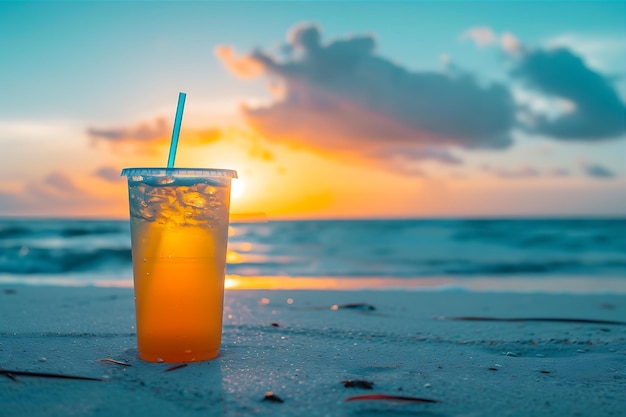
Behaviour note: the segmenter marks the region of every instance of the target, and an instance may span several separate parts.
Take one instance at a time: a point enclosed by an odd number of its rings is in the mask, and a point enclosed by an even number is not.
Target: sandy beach
[[[165,372],[172,364],[150,364],[138,359],[135,343],[133,289],[83,287],[79,288],[6,285],[0,287],[0,367],[6,370],[73,375],[104,379],[96,381],[0,375],[0,402],[3,416],[95,415],[102,416],[149,415],[199,415],[364,416],[373,415],[472,416],[622,416],[626,414],[626,325],[604,323],[520,321],[516,322],[443,320],[439,317],[477,316],[511,318],[569,318],[617,321],[625,319],[626,299],[623,295],[527,294],[450,291],[230,291],[226,292],[223,345],[218,358]],[[436,403],[401,402],[385,400],[345,401],[352,396],[378,394],[433,399]],[[347,380],[370,382],[373,389],[343,386]],[[269,390],[283,402],[263,400]],[[130,367],[98,360],[106,358],[124,362]]]

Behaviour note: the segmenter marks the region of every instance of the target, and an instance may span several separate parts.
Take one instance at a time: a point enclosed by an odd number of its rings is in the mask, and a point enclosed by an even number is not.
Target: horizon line
[[[622,214],[528,214],[521,215],[501,214],[492,215],[480,214],[427,216],[428,215],[402,216],[335,216],[321,217],[309,216],[303,217],[281,216],[271,216],[264,213],[235,213],[230,216],[230,224],[245,223],[265,223],[269,222],[308,221],[398,221],[421,220],[425,221],[476,220],[626,220],[626,213]],[[0,215],[0,221],[23,220],[46,221],[129,221],[129,216],[118,217],[102,216],[59,216],[37,215]]]

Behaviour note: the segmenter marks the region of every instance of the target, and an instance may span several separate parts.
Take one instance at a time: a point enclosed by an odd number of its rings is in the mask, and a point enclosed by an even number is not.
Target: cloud
[[[0,211],[9,215],[51,214],[60,215],[66,215],[70,210],[83,209],[90,211],[102,206],[103,200],[96,195],[90,193],[88,189],[84,189],[75,184],[71,177],[61,172],[54,171],[42,178],[25,183],[22,188],[10,191],[0,190]],[[82,212],[83,216],[89,212]]]
[[[554,49],[560,47],[569,49],[584,57],[587,64],[595,69],[609,70],[616,67],[620,68],[626,48],[626,43],[622,37],[597,36],[584,36],[574,33],[566,33],[555,37],[548,41],[548,48]]]
[[[500,42],[502,49],[511,54],[521,53],[523,48],[521,43],[514,35],[509,32],[506,32],[501,35]]]
[[[65,200],[69,201],[79,199],[87,195],[88,192],[77,186],[69,175],[60,172],[54,171],[37,181],[31,181],[25,184],[21,191],[13,193],[12,201],[16,204],[25,204],[29,203],[35,205],[40,203],[57,202],[61,203]]]
[[[433,161],[447,165],[459,165],[463,164],[463,160],[453,154],[446,149],[433,146],[426,146],[424,147],[394,147],[382,148],[365,156],[378,163],[383,170],[416,177],[428,177],[427,173],[422,169],[425,161]]]
[[[261,75],[264,69],[260,63],[248,56],[237,57],[233,48],[226,46],[219,46],[215,49],[215,53],[230,71],[242,78],[253,78]]]
[[[483,171],[491,174],[497,177],[505,179],[543,178],[563,178],[571,176],[571,171],[566,168],[559,167],[546,170],[541,170],[531,166],[527,165],[509,168],[495,167],[486,164],[481,167]]]
[[[554,118],[539,114],[532,114],[531,123],[528,127],[530,132],[547,135],[557,139],[579,141],[593,141],[618,138],[626,134],[626,107],[620,98],[610,79],[588,67],[583,59],[567,48],[560,47],[553,49],[537,49],[524,51],[517,61],[513,76],[523,81],[528,87],[546,95],[556,97],[571,103],[570,110]]]
[[[616,177],[616,175],[613,171],[606,167],[600,164],[594,163],[583,163],[583,169],[586,175],[593,178],[604,179],[608,179]]]
[[[500,178],[514,179],[527,178],[535,178],[543,176],[541,172],[535,168],[529,166],[525,166],[513,168],[495,168],[488,165],[483,165],[482,169],[486,172],[490,173]]]
[[[97,169],[94,173],[95,176],[109,182],[114,183],[120,182],[123,179],[120,174],[121,170],[120,169],[108,166],[104,166]]]
[[[497,177],[505,179],[541,178],[562,178],[571,177],[572,173],[569,169],[563,168],[556,168],[545,170],[540,170],[531,166],[526,165],[512,168],[493,167],[487,164],[481,167],[482,171],[489,173]],[[581,160],[580,167],[585,175],[592,178],[605,179],[615,178],[617,176],[615,172],[608,168],[598,163],[588,163]]]
[[[434,160],[447,165],[458,165],[463,163],[463,160],[449,152],[448,150],[431,146],[425,146],[427,147],[411,148],[389,148],[381,149],[376,153],[372,154],[374,157],[402,159],[414,161],[423,160]]]
[[[169,127],[164,117],[158,117],[152,122],[143,122],[135,126],[128,128],[112,128],[106,129],[92,128],[88,128],[87,134],[95,140],[105,140],[111,142],[124,142],[128,141],[145,142],[151,142],[163,139],[169,132]]]
[[[113,150],[134,152],[137,151],[147,154],[155,154],[160,146],[169,146],[171,139],[171,134],[172,124],[168,123],[165,117],[159,116],[150,121],[145,121],[129,127],[97,128],[92,127],[88,128],[86,132],[93,144],[105,143],[110,146]],[[198,146],[210,144],[219,141],[223,135],[221,130],[213,128],[208,128],[201,130],[185,129],[179,135],[184,138],[185,146]]]
[[[474,42],[477,47],[482,47],[495,45],[499,43],[503,50],[511,54],[519,53],[523,48],[521,43],[511,32],[505,32],[498,36],[490,27],[483,26],[481,27],[477,27],[471,28],[462,34],[460,38],[462,40],[466,40],[468,39]]]
[[[466,31],[461,37],[462,40],[469,39],[473,41],[476,45],[480,47],[490,45],[496,42],[497,36],[491,28],[483,26],[484,27],[478,27],[472,28]]]
[[[42,184],[44,186],[46,186],[54,192],[58,192],[64,194],[68,194],[73,193],[80,192],[79,188],[72,182],[71,178],[64,174],[60,172],[52,172],[43,179]]]
[[[0,191],[0,209],[3,213],[16,211],[29,206],[28,202],[23,200],[25,199],[17,193],[13,192]]]
[[[367,155],[380,155],[387,148],[403,149],[409,154],[416,156],[413,160],[429,157],[442,161],[446,159],[443,152],[435,153],[431,149],[466,148],[480,148],[501,149],[511,145],[510,131],[515,122],[515,105],[509,90],[501,84],[481,85],[472,76],[462,73],[448,74],[412,71],[376,54],[376,42],[372,36],[359,36],[322,43],[320,30],[314,26],[298,26],[289,33],[288,42],[292,53],[282,61],[270,54],[260,51],[253,52],[244,58],[258,63],[269,76],[283,84],[283,98],[263,106],[242,106],[242,112],[251,126],[270,140],[286,142],[298,146]],[[412,152],[409,149],[427,149]]]
[[[498,37],[490,27],[476,27],[468,30],[462,35],[462,39],[471,39],[479,46],[494,45],[499,37],[501,47],[514,61],[513,77],[522,81],[528,87],[544,96],[535,98],[534,102],[558,103],[557,115],[553,115],[555,106],[542,112],[531,111],[520,104],[520,124],[530,132],[544,135],[563,140],[582,141],[593,141],[623,137],[626,132],[626,107],[613,83],[612,79],[591,68],[583,58],[567,45],[576,44],[578,49],[593,53],[624,50],[624,42],[611,39],[587,39],[569,35],[558,37],[550,41],[548,48],[529,48],[522,44],[515,36],[507,31]]]
[[[571,174],[570,170],[569,170],[565,168],[553,168],[548,174],[549,176],[558,177],[569,177]]]
[[[93,144],[103,143],[108,146],[114,151],[124,153],[140,153],[154,156],[168,151],[171,140],[171,134],[164,117],[156,117],[151,121],[138,123],[129,127],[99,128],[88,128],[87,133]],[[180,134],[179,146],[192,147],[200,147],[213,145],[218,143],[227,143],[232,146],[245,150],[250,157],[267,162],[274,161],[274,156],[259,135],[249,129],[243,129],[236,127],[230,127],[222,129],[211,127],[201,129],[183,129]],[[120,170],[112,167],[101,167],[92,174],[106,181],[113,182],[120,181]]]

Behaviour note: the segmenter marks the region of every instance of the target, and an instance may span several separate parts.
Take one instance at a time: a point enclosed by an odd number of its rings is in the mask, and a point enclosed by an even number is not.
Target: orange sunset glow
[[[501,7],[463,6],[469,13],[452,13],[443,5],[404,4],[396,9],[383,2],[367,3],[372,13],[361,13],[358,4],[346,6],[347,20],[335,21],[338,10],[323,2],[314,6],[265,2],[254,6],[257,14],[277,21],[269,26],[261,20],[242,25],[238,9],[221,2],[190,4],[175,10],[185,16],[182,32],[167,28],[173,5],[149,2],[136,8],[123,4],[101,6],[102,27],[88,27],[90,8],[53,5],[49,11],[63,17],[65,31],[45,30],[44,43],[31,41],[48,24],[14,3],[15,19],[4,22],[16,39],[7,52],[7,79],[12,80],[0,105],[0,138],[4,157],[0,175],[0,216],[127,218],[127,190],[119,171],[126,167],[158,167],[166,164],[178,92],[188,93],[175,167],[225,168],[239,171],[232,193],[232,218],[305,219],[426,217],[615,216],[626,212],[625,91],[623,72],[623,22],[615,21],[609,7],[586,6],[585,12],[560,5],[537,5],[517,12],[557,17],[547,27],[527,24],[535,19],[511,19],[510,4]],[[433,12],[437,26],[418,31],[410,16]],[[139,29],[131,18],[141,10],[160,23]],[[131,19],[112,36],[103,37],[111,23],[123,15]],[[85,33],[88,51],[76,44],[73,33]],[[56,51],[46,67],[35,65],[48,51]],[[605,24],[599,33],[587,17],[591,13]],[[551,74],[569,74],[556,80]]]
[[[228,168],[237,170],[240,178],[234,181],[231,199],[231,213],[240,221],[260,213],[274,219],[322,218],[413,217],[561,214],[564,206],[574,207],[583,212],[595,208],[594,200],[582,201],[578,198],[581,187],[592,187],[598,192],[612,193],[618,184],[596,184],[592,179],[560,177],[538,179],[533,177],[516,179],[512,187],[509,180],[502,180],[476,168],[468,173],[468,169],[451,170],[428,161],[420,164],[420,169],[428,168],[428,175],[401,175],[391,165],[386,167],[348,151],[336,152],[286,144],[272,144],[252,132],[240,136],[236,130],[228,131],[208,146],[202,138],[202,134],[185,128],[181,136],[176,166]],[[30,184],[49,198],[46,208],[49,215],[62,216],[125,218],[127,214],[126,186],[118,171],[125,166],[157,166],[167,159],[168,141],[164,138],[148,148],[123,159],[128,162],[107,171],[108,179],[80,176],[72,179],[71,190],[80,190],[80,194],[69,196],[67,191],[46,183],[40,185]],[[14,184],[4,183],[17,192],[23,190],[16,180]],[[91,153],[100,150],[103,146],[97,143]],[[67,209],[68,200],[73,203],[74,208]],[[60,168],[57,177],[65,178]],[[543,197],[539,200],[535,199],[538,192]],[[527,207],[529,201],[534,201],[533,207]],[[39,204],[37,199],[32,198],[33,204]],[[46,181],[56,177],[47,176]]]

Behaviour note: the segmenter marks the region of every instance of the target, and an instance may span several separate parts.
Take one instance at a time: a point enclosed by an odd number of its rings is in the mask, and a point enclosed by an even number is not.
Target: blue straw
[[[170,148],[167,165],[168,168],[173,168],[175,159],[178,141],[181,126],[184,107],[186,97],[186,93],[180,92],[179,95],[175,120],[172,136]]]

